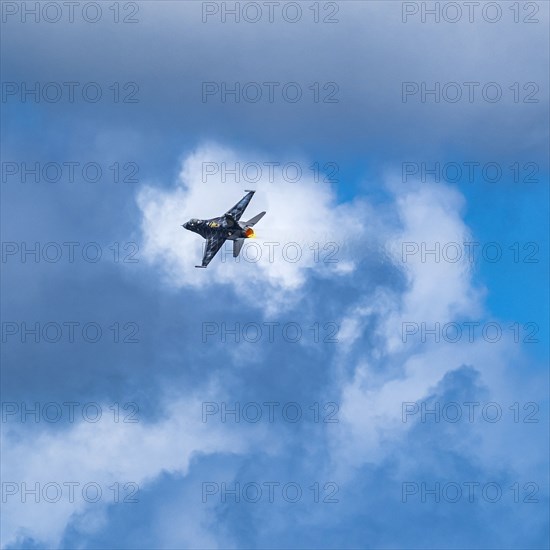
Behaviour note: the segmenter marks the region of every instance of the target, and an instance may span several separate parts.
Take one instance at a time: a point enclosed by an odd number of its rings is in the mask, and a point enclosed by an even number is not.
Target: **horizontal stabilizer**
[[[265,211],[257,215],[253,217],[253,218],[246,222],[245,223],[246,226],[254,226],[257,222],[261,220],[266,213]]]
[[[241,250],[244,243],[244,239],[235,239],[233,242],[233,257],[237,257],[239,254]]]

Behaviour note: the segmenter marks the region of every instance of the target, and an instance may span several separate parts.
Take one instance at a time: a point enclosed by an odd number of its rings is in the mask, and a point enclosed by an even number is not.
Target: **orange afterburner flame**
[[[250,227],[248,227],[247,229],[246,227],[245,234],[246,238],[254,238],[255,236],[254,230]]]

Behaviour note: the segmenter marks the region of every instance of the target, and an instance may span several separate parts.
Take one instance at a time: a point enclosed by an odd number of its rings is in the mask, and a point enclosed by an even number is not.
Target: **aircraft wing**
[[[247,207],[251,199],[255,192],[256,191],[248,191],[246,195],[235,205],[231,209],[227,211],[225,215],[233,218],[237,221],[239,220]]]
[[[226,240],[226,239],[220,236],[214,236],[207,239],[206,246],[201,266],[194,266],[199,267],[206,268],[210,262],[219,250]]]

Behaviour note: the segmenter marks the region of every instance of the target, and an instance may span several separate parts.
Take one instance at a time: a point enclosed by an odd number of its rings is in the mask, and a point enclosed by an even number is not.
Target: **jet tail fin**
[[[254,226],[257,222],[261,220],[266,213],[265,211],[264,211],[250,219],[249,221],[245,222],[245,225],[248,226]]]
[[[241,250],[244,243],[244,239],[235,239],[233,242],[233,257],[236,258],[239,254]]]

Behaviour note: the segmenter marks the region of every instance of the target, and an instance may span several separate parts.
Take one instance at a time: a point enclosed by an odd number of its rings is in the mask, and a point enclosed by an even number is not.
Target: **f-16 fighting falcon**
[[[255,192],[250,190],[244,190],[247,194],[233,207],[220,217],[204,220],[192,219],[181,226],[188,230],[197,233],[207,240],[206,246],[201,266],[194,266],[200,268],[206,268],[216,254],[224,243],[228,239],[233,241],[233,258],[239,255],[245,239],[255,237],[253,227],[266,213],[265,211],[255,216],[245,223],[239,221]]]

